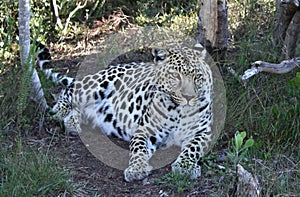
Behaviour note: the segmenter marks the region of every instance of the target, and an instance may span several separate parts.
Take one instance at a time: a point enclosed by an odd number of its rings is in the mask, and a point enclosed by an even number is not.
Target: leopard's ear
[[[57,102],[60,95],[59,93],[51,93],[51,95],[54,101]]]
[[[64,90],[63,88],[60,92],[56,93],[51,93],[51,95],[54,101],[57,102],[58,102],[58,101],[61,95],[62,96],[64,92]]]
[[[165,63],[169,58],[168,59],[169,53],[167,50],[164,49],[154,48],[152,50],[152,54],[154,58],[154,62],[158,65],[161,65]]]

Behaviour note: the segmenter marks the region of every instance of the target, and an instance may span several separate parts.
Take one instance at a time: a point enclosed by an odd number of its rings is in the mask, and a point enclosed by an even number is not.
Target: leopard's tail
[[[54,68],[48,68],[52,65],[50,65],[51,61],[51,55],[49,51],[44,45],[40,44],[39,43],[39,48],[40,50],[38,52],[37,59],[39,67],[39,68],[45,75],[45,76],[53,82],[61,85],[67,87],[71,85],[75,80],[74,78],[58,73],[59,72],[54,72]]]

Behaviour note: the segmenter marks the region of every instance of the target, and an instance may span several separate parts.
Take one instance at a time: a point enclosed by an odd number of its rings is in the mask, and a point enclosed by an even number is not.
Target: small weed
[[[228,155],[229,159],[231,160],[234,165],[235,171],[235,191],[237,190],[238,182],[239,182],[238,175],[238,166],[242,159],[245,158],[249,148],[253,146],[254,142],[254,141],[252,138],[252,137],[244,141],[246,137],[246,132],[236,132],[236,133],[233,139],[229,145],[230,145]]]
[[[165,175],[160,179],[155,179],[154,182],[155,184],[159,185],[163,184],[162,185],[166,186],[171,189],[177,189],[175,190],[179,193],[181,193],[194,187],[195,181],[190,179],[190,176],[188,175],[184,175],[177,173],[172,173],[172,172]]]
[[[254,141],[252,138],[252,137],[248,139],[244,142],[244,140],[246,136],[246,132],[236,132],[234,138],[230,144],[228,155],[228,156],[235,166],[244,158],[247,153],[249,148],[253,146],[254,142]]]

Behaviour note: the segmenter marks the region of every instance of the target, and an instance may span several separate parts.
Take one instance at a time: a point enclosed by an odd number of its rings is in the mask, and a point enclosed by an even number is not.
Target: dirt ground
[[[205,168],[202,172],[201,178],[197,180],[192,188],[183,188],[183,191],[178,191],[178,189],[167,185],[168,183],[158,185],[157,180],[161,180],[162,177],[168,173],[171,172],[170,165],[160,169],[154,170],[150,176],[141,181],[126,182],[123,177],[123,171],[108,166],[95,157],[85,146],[79,136],[66,136],[61,130],[59,134],[59,126],[57,126],[54,133],[49,132],[34,136],[35,143],[43,141],[43,148],[50,148],[50,152],[54,153],[59,159],[58,165],[64,165],[65,169],[71,172],[73,181],[75,185],[75,189],[72,196],[131,196],[135,197],[152,196],[214,196],[218,190],[222,189],[222,183],[226,178],[216,170],[208,170]],[[122,146],[128,146],[128,143],[119,141],[112,137],[112,141],[116,143],[123,143]],[[216,176],[219,183],[215,184]]]

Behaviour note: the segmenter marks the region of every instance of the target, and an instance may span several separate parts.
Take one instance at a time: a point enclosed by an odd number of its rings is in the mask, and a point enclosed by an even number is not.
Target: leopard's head
[[[207,83],[212,83],[211,72],[207,64],[204,59],[207,51],[200,51],[192,49],[185,47],[173,47],[175,48],[161,49],[153,49],[152,51],[156,65],[157,72],[156,73],[156,84],[158,89],[163,92],[168,94],[174,102],[180,105],[185,106],[185,105],[194,106],[197,104],[198,100],[202,97],[207,94]]]

